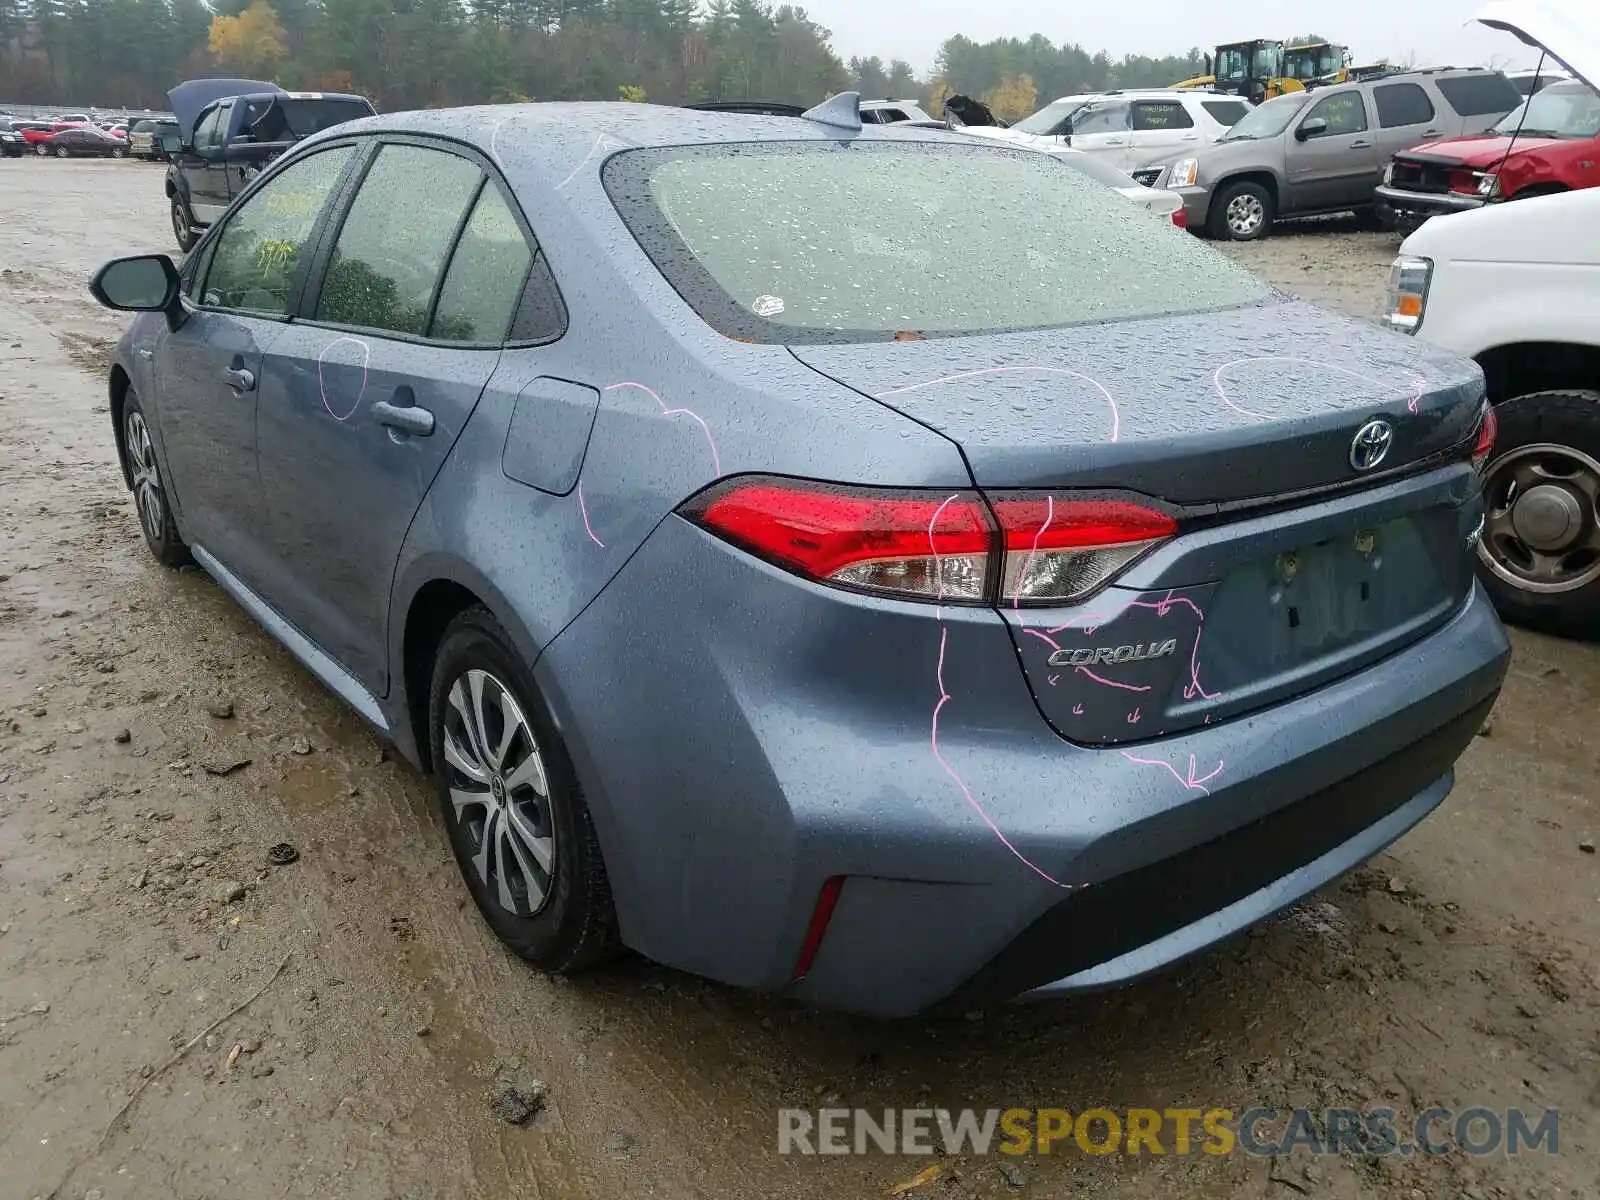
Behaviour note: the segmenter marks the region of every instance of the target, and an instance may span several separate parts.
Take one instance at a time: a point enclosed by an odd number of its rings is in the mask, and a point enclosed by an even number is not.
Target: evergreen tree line
[[[870,57],[841,61],[824,30],[799,6],[760,0],[213,0],[0,0],[0,101],[162,109],[167,88],[183,79],[223,73],[273,80],[289,89],[361,92],[382,111],[471,103],[566,99],[648,100],[665,103],[750,99],[810,104],[850,87],[871,98],[921,99],[936,115],[945,96],[957,92],[986,99],[1003,118],[1016,119],[1058,95],[1109,87],[1166,85],[1199,71],[1200,53],[1156,59],[1131,55],[1118,61],[1040,36],[978,43],[957,35],[944,43],[931,78],[920,79],[907,62]]]

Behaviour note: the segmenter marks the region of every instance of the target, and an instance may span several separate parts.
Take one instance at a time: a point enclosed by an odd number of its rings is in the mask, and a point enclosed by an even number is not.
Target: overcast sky
[[[1309,15],[1313,5],[1291,14],[1284,4],[1258,0],[1152,0],[1129,4],[1108,0],[1068,4],[1043,0],[798,0],[816,22],[832,31],[834,49],[843,57],[874,55],[907,59],[922,75],[929,71],[941,42],[958,32],[978,42],[1040,33],[1057,43],[1076,42],[1091,52],[1104,48],[1114,59],[1128,53],[1159,55],[1253,37],[1286,37],[1311,31],[1350,47],[1358,62],[1385,57],[1401,62],[1414,52],[1418,65],[1476,65],[1496,56],[1496,66],[1533,67],[1538,56],[1513,37],[1467,21],[1483,0],[1345,0],[1322,9],[1324,16]]]

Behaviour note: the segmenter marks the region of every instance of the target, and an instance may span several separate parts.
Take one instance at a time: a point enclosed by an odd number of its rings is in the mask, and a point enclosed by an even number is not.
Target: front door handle
[[[398,406],[383,400],[372,404],[372,413],[380,423],[400,432],[416,436],[430,436],[434,430],[435,422],[432,412],[415,405]]]
[[[256,384],[256,378],[253,372],[244,368],[230,368],[222,371],[221,376],[223,381],[234,390],[241,393],[255,390]]]
[[[1438,129],[1430,129],[1423,132],[1422,136],[1428,139],[1437,138],[1443,136],[1443,131]]]
[[[1199,135],[1194,133],[1181,135],[1180,140],[1183,141],[1195,141],[1199,140]]]
[[[1123,146],[1127,143],[1121,138],[1108,138],[1100,144],[1109,147],[1119,147]]]
[[[1370,140],[1364,139],[1360,139],[1350,143],[1349,148],[1354,149],[1360,149],[1371,148],[1373,144]]]

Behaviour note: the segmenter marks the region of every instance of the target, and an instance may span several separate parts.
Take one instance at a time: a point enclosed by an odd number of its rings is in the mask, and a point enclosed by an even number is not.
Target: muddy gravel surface
[[[1071,1002],[893,1024],[850,1019],[728,990],[634,960],[573,982],[544,978],[501,950],[470,908],[427,787],[199,571],[164,571],[147,554],[113,455],[104,384],[104,355],[124,322],[92,305],[85,278],[116,253],[171,249],[160,169],[136,163],[0,162],[0,1004],[0,1197],[593,1197],[882,1197],[931,1165],[917,1157],[777,1155],[779,1107],[1093,1107],[1481,1106],[1561,1109],[1559,1155],[1270,1161],[1246,1156],[953,1156],[902,1195],[1595,1197],[1600,1186],[1600,862],[1581,845],[1600,832],[1595,650],[1519,634],[1508,686],[1442,809],[1373,864],[1269,925],[1142,985]],[[1229,252],[1286,288],[1369,317],[1376,311],[1394,238],[1313,227]]]

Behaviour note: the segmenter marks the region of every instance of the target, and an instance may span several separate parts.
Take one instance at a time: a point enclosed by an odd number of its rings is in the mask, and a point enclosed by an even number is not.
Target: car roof
[[[842,135],[858,140],[939,141],[970,147],[974,142],[942,128],[907,127],[908,123],[870,124],[848,131],[815,119],[718,111],[630,102],[538,102],[512,105],[486,105],[383,114],[342,123],[305,139],[302,148],[352,134],[410,133],[467,143],[498,157],[509,175],[526,168],[542,176],[569,177],[586,163],[617,150],[753,142],[837,141]],[[506,152],[514,144],[519,152],[511,162]]]

